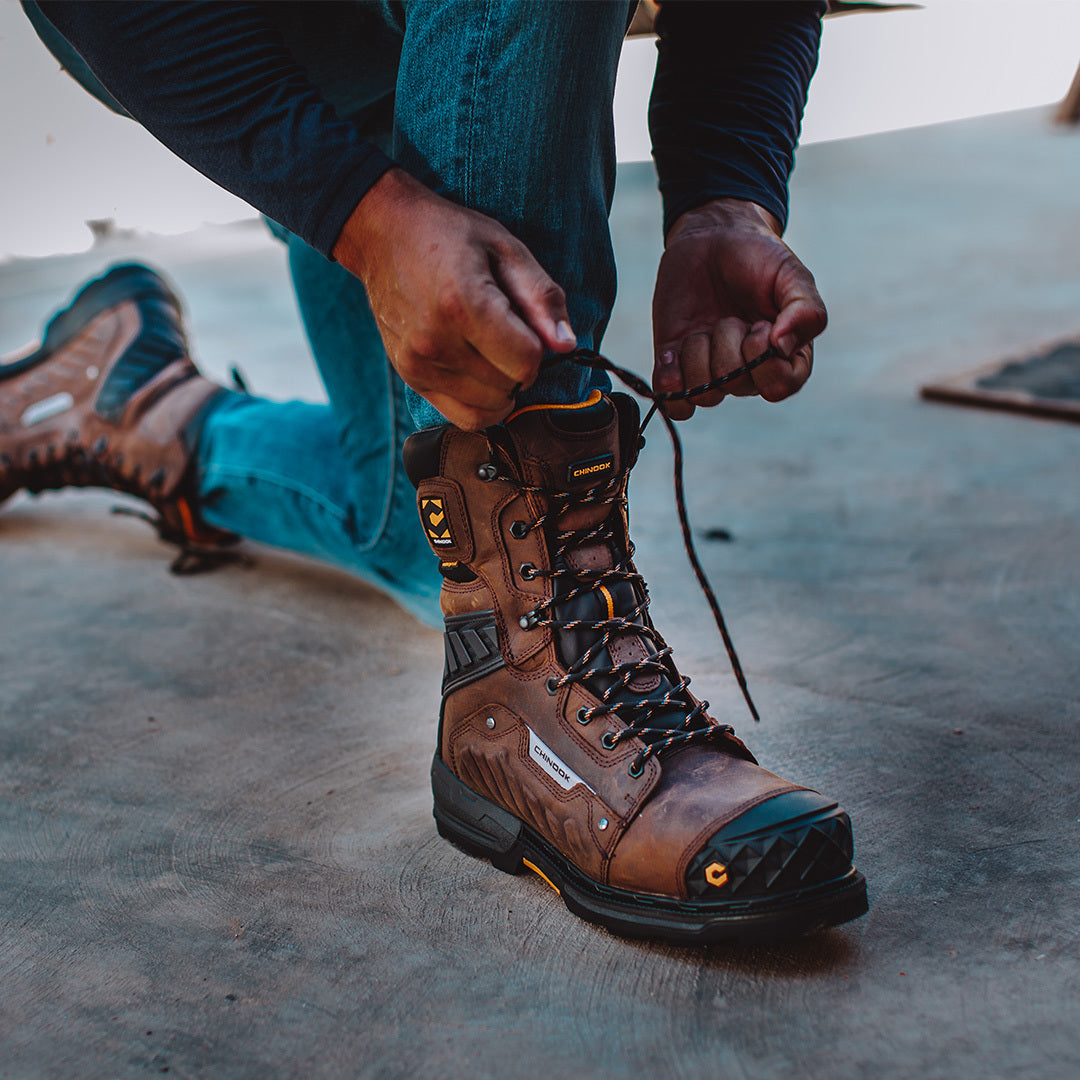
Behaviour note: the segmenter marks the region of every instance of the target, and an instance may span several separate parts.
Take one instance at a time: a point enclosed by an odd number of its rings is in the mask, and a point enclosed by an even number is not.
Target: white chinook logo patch
[[[42,422],[68,410],[74,405],[74,398],[69,392],[61,392],[31,405],[21,414],[20,421],[24,427],[29,427]]]
[[[541,739],[526,725],[529,735],[529,756],[536,763],[564,789],[568,791],[579,784],[594,793],[592,788],[587,784],[551,751]]]

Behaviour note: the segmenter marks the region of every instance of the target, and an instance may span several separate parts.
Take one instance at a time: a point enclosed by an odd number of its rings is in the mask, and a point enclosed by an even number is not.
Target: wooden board
[[[998,361],[922,387],[920,393],[924,399],[1020,412],[1033,415],[1080,422],[1080,337],[1054,342],[1024,357]]]

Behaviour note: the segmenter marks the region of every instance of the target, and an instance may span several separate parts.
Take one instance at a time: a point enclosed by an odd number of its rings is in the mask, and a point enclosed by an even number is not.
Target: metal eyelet
[[[631,778],[638,778],[643,774],[644,768],[644,762],[636,758],[628,767],[628,773]]]
[[[536,628],[539,624],[539,615],[534,611],[528,612],[519,619],[519,626],[524,630],[531,630]]]
[[[498,467],[492,463],[486,463],[479,466],[477,470],[477,475],[480,480],[484,482],[489,482],[497,478],[498,474]]]
[[[588,714],[588,708],[582,707],[578,709],[576,717],[577,721],[580,725],[584,726],[590,723],[592,718]]]
[[[553,676],[551,676],[546,679],[545,686],[548,694],[552,696],[556,695],[560,689],[557,678]]]
[[[527,522],[520,520],[515,520],[510,527],[510,533],[512,537],[519,540],[527,537],[529,530]]]
[[[531,581],[536,577],[537,569],[534,564],[525,561],[519,568],[519,573],[522,579],[526,581]]]
[[[606,731],[601,738],[601,745],[606,749],[611,750],[615,749],[616,743],[616,732],[612,731]]]

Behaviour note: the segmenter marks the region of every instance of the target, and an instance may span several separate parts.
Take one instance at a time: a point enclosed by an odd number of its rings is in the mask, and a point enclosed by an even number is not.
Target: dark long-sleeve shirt
[[[665,0],[657,21],[659,56],[649,112],[650,131],[664,205],[665,235],[679,215],[716,197],[735,197],[759,203],[786,224],[788,204],[787,188],[809,83],[816,67],[825,3],[748,1],[704,4],[698,0]]]
[[[314,85],[278,31],[269,6],[259,3],[87,2],[47,0],[39,8],[85,60],[99,80],[133,117],[185,161],[328,255],[358,200],[394,162],[338,114]],[[660,55],[649,118],[665,208],[665,229],[684,211],[720,195],[751,199],[786,219],[787,183],[807,86],[815,65],[823,2],[710,4],[667,0],[659,20]]]

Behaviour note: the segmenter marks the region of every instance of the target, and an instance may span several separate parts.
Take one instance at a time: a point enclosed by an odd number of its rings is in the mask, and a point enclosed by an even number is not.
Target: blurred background
[[[183,164],[134,123],[111,114],[73,83],[39,42],[16,0],[0,0],[0,146],[3,165],[0,181],[0,259],[82,251],[92,245],[94,233],[86,222],[100,222],[97,228],[171,234],[254,216],[254,211]],[[1063,99],[1080,59],[1080,3],[1071,0],[926,0],[918,9],[855,14],[827,19],[821,56],[804,123],[804,144],[1048,104]],[[646,160],[650,154],[645,115],[655,56],[653,38],[630,39],[625,46],[616,99],[618,151],[621,161]]]

